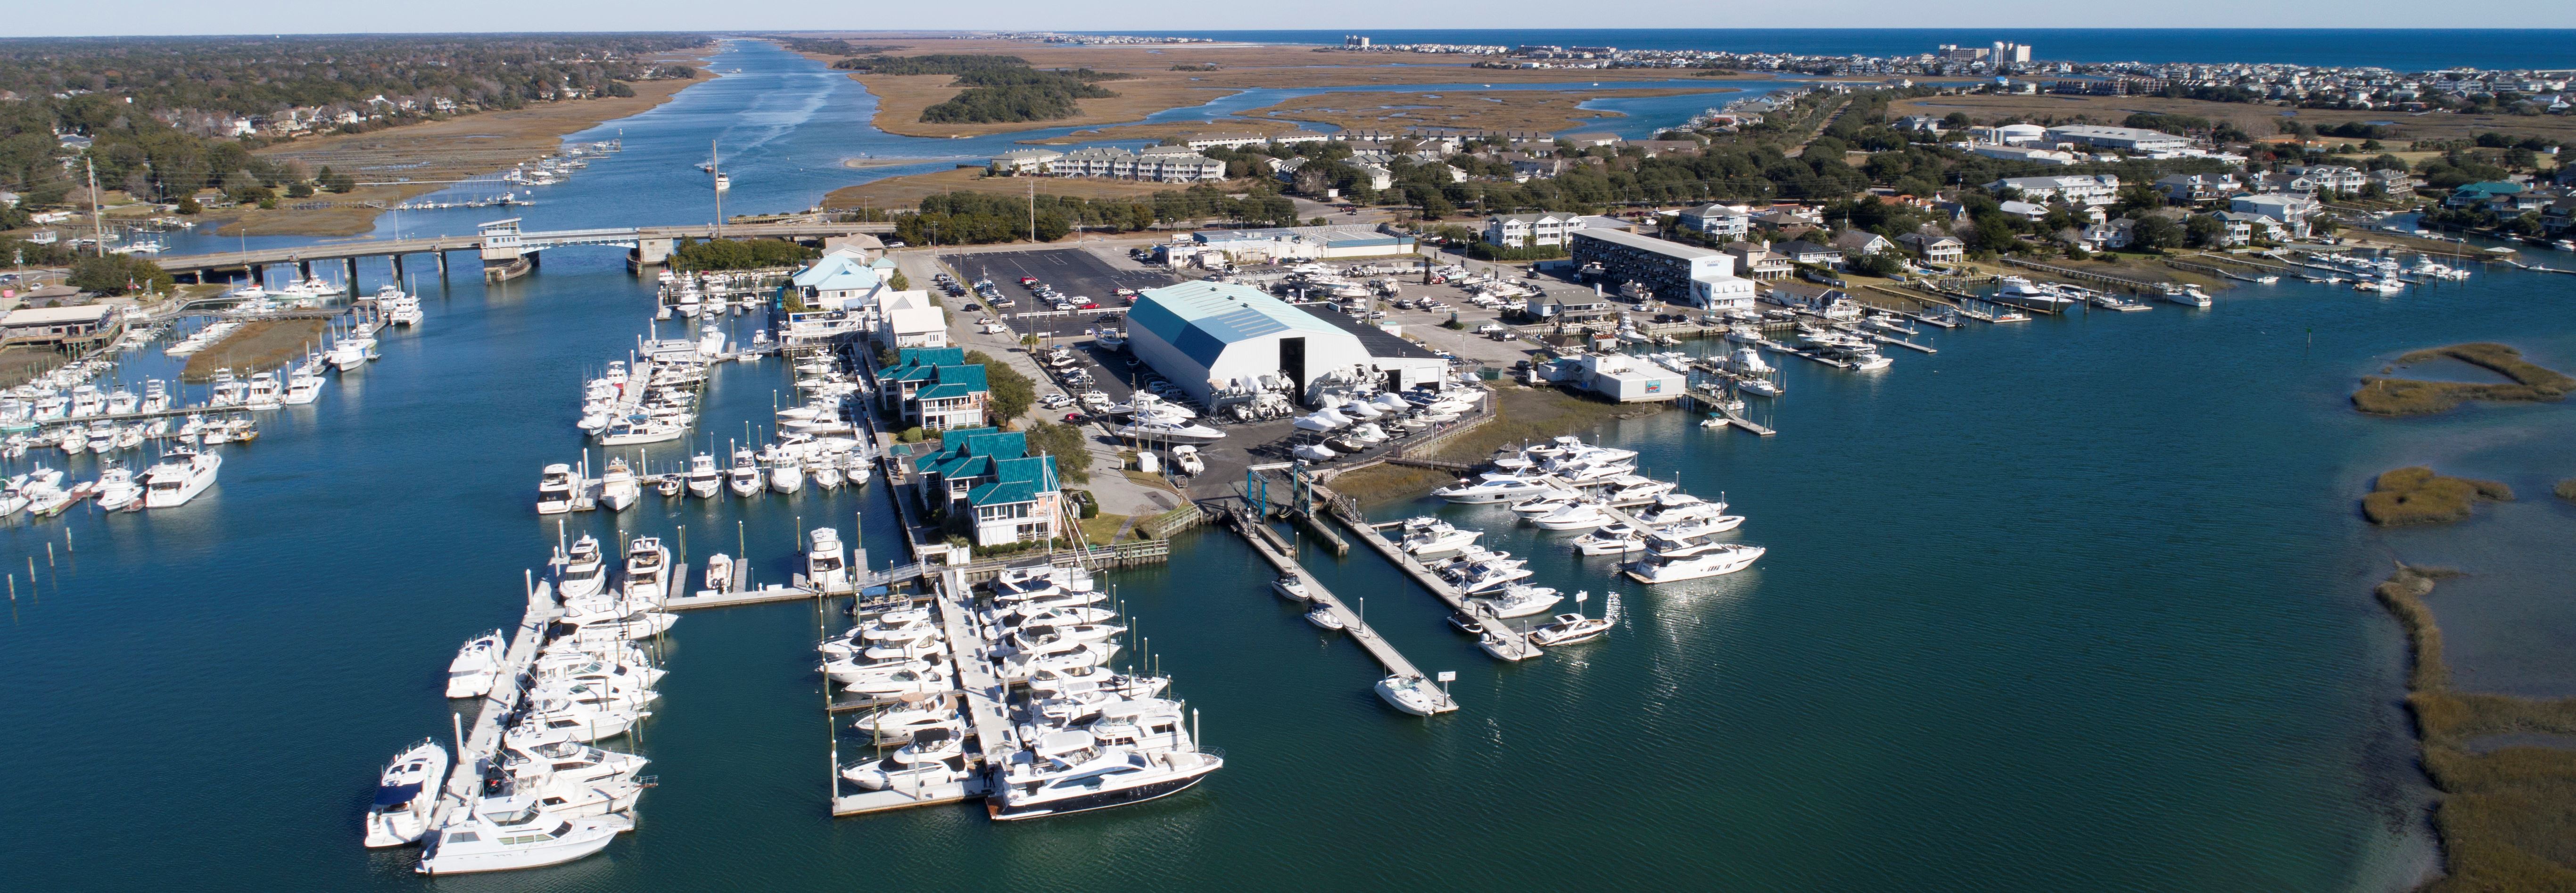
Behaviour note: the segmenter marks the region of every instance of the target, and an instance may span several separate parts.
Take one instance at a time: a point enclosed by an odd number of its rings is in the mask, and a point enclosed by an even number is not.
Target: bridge
[[[258,269],[288,263],[309,278],[316,262],[347,264],[349,282],[355,283],[359,258],[388,257],[398,279],[403,275],[405,256],[431,254],[442,279],[448,274],[449,252],[477,251],[487,280],[500,281],[523,275],[536,267],[540,251],[557,247],[604,246],[628,248],[630,265],[637,270],[665,263],[681,239],[764,238],[812,242],[849,235],[892,233],[891,223],[838,223],[816,222],[605,228],[552,231],[523,231],[518,217],[481,224],[474,235],[378,240],[157,258],[159,265],[183,280],[205,283],[231,272],[253,279]]]

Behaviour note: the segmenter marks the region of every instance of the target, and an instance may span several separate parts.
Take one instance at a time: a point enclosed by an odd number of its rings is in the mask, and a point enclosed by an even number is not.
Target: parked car
[[[1073,412],[1069,412],[1063,417],[1062,421],[1068,424],[1081,424],[1086,423],[1092,420],[1094,417],[1084,412],[1077,411]]]

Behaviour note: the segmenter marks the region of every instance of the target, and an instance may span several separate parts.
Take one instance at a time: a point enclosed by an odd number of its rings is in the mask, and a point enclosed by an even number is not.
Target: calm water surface
[[[1490,509],[1400,504],[1492,528],[1501,548],[1539,557],[1540,583],[1618,596],[1615,635],[1526,665],[1499,666],[1439,624],[1440,608],[1365,552],[1312,565],[1420,665],[1458,671],[1462,711],[1427,722],[1394,715],[1368,693],[1373,664],[1265,592],[1265,575],[1230,533],[1186,533],[1171,565],[1111,576],[1150,649],[1232,764],[1193,793],[1142,807],[1006,827],[962,807],[835,822],[825,815],[829,733],[813,668],[814,608],[789,604],[690,614],[674,629],[664,696],[639,745],[660,777],[634,833],[571,867],[438,880],[454,890],[1359,888],[1540,889],[1599,882],[1748,889],[2389,889],[2428,866],[2411,742],[2395,705],[2401,645],[2365,591],[2393,555],[2466,564],[2535,619],[2570,620],[2518,572],[2544,569],[2521,553],[2431,531],[2381,538],[2356,521],[2351,502],[2378,469],[2425,459],[2538,494],[2571,468],[2564,406],[2479,407],[2445,420],[2365,420],[2343,405],[2351,380],[2408,347],[2479,338],[2509,339],[2546,364],[2576,364],[2563,278],[2493,272],[2390,299],[2289,283],[2223,294],[2215,310],[2081,316],[1943,333],[1878,375],[1791,365],[1771,440],[1704,430],[1677,412],[1596,431],[1702,495],[1724,494],[1752,519],[1739,536],[1773,551],[1748,573],[1648,593]],[[1,873],[22,888],[419,889],[410,851],[365,852],[355,829],[382,759],[451,725],[438,680],[458,641],[517,617],[523,579],[557,534],[528,508],[538,467],[581,455],[572,415],[580,376],[633,345],[652,301],[615,252],[562,252],[520,283],[425,282],[427,325],[385,338],[385,358],[333,383],[321,403],[266,416],[259,443],[227,448],[222,482],[187,509],[0,528],[0,566],[18,567],[20,596],[1,635]],[[762,45],[737,45],[716,64],[745,69],[583,139],[623,132],[628,147],[527,208],[531,227],[702,219],[704,144],[724,140],[738,209],[788,209],[864,174],[832,166],[853,147],[908,148],[871,130],[854,84]],[[782,499],[644,502],[623,516],[572,516],[573,531],[686,537],[691,562],[746,541],[762,581],[787,577],[799,525],[855,526],[877,565],[898,550],[882,489]],[[701,436],[721,440],[766,417],[785,370],[765,363],[725,367],[711,385]],[[2483,520],[2576,529],[2576,513],[2533,500]],[[490,211],[403,215],[411,231],[461,231]],[[2546,689],[2553,668],[2506,664],[2488,671]],[[173,364],[147,351],[126,376],[166,375]]]

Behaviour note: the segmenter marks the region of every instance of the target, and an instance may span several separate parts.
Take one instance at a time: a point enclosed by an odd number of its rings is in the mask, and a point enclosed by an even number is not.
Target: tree
[[[988,412],[996,425],[1021,417],[1036,400],[1036,390],[1034,382],[1010,367],[977,350],[969,353],[964,357],[969,364],[980,364],[984,367],[988,386]]]
[[[157,291],[166,289],[174,283],[173,277],[152,261],[127,254],[110,254],[103,257],[96,256],[84,257],[75,264],[67,282],[76,288],[104,295],[122,295],[136,290]]]
[[[203,209],[202,205],[192,196],[183,196],[177,204],[177,213],[184,215],[192,215],[201,213]]]
[[[1902,270],[1902,264],[1888,252],[1870,252],[1847,258],[1844,266],[1852,272],[1875,276],[1886,277],[1892,276]]]
[[[1063,480],[1075,483],[1088,483],[1092,456],[1082,429],[1077,426],[1039,420],[1027,431],[1026,438],[1031,453],[1042,453],[1055,457],[1059,475]]]
[[[888,279],[888,286],[894,291],[910,291],[910,284],[907,277],[898,269],[892,273]]]
[[[2151,215],[2136,220],[2131,229],[2130,246],[2140,249],[2159,252],[2182,245],[2185,235],[2183,227],[2166,217]]]
[[[2199,214],[2189,217],[2184,224],[2185,244],[2198,248],[2218,247],[2223,241],[2226,229],[2223,223],[2214,216],[2206,214]]]

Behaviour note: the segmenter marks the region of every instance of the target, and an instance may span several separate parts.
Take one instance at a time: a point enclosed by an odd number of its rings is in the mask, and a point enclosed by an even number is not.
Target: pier
[[[1384,667],[1389,675],[1429,678],[1363,621],[1358,614],[1320,583],[1298,563],[1291,547],[1262,521],[1242,510],[1234,514],[1234,526],[1262,557],[1282,573],[1295,573],[1304,584],[1312,603],[1327,610],[1341,622],[1351,638]],[[1457,709],[1457,703],[1444,692],[1441,703],[1433,712],[1448,712]]]
[[[400,278],[406,255],[432,254],[440,278],[447,276],[449,252],[474,251],[484,263],[486,279],[515,278],[536,267],[538,252],[549,248],[587,246],[626,247],[630,252],[630,262],[636,269],[665,263],[681,239],[758,238],[816,241],[843,235],[892,233],[893,223],[784,223],[606,228],[553,231],[521,231],[517,217],[480,225],[477,234],[384,240],[362,240],[345,243],[156,258],[157,263],[175,276],[199,283],[216,282],[228,270],[250,275],[269,265],[292,264],[308,279],[316,262],[345,264],[352,284],[360,258],[386,257]]]
[[[827,714],[936,699],[951,704],[962,698],[968,723],[977,746],[971,752],[970,772],[964,781],[917,786],[896,786],[883,790],[845,793],[837,747],[833,757],[832,815],[837,818],[921,806],[958,802],[986,795],[991,774],[986,769],[1005,764],[1012,747],[1010,724],[999,706],[1007,691],[984,661],[985,645],[978,625],[968,615],[968,589],[963,574],[953,570],[943,575],[935,608],[950,646],[947,657],[956,690],[933,695],[830,702]]]
[[[457,756],[450,769],[445,788],[426,827],[434,829],[445,826],[453,808],[473,804],[480,795],[479,789],[488,763],[498,752],[509,716],[515,711],[527,674],[545,640],[548,628],[560,614],[550,584],[540,583],[528,590],[528,607],[501,660],[500,670],[490,691],[482,698],[470,731],[458,745]]]
[[[1371,523],[1349,514],[1336,512],[1338,519],[1382,556],[1450,608],[1473,617],[1488,630],[1500,633],[1496,638],[1507,640],[1506,655],[1496,658],[1513,662],[1541,656],[1540,650],[1528,641],[1525,630],[1512,627],[1509,622],[1495,616],[1482,605],[1470,601],[1468,596],[1454,585],[1442,579],[1385,537],[1382,530],[1387,527],[1400,526],[1402,522]],[[1315,588],[1309,580],[1310,591]]]

